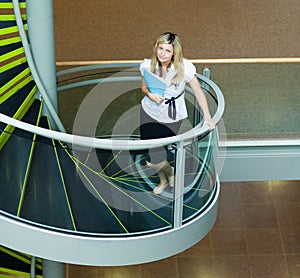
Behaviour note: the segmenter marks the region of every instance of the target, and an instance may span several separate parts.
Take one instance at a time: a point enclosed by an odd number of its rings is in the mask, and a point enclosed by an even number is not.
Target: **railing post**
[[[198,103],[195,97],[194,110],[194,126],[200,123],[201,119],[201,115],[200,111],[201,111]],[[211,72],[209,68],[203,68],[202,71],[202,75],[207,78],[210,79],[210,72]],[[201,81],[200,84],[202,88],[202,89],[207,91],[209,88],[209,87],[205,82]]]
[[[210,68],[203,68],[202,71],[202,75],[207,78],[210,79],[211,72]],[[206,83],[202,81],[201,84],[201,85],[204,90],[208,90],[209,88],[209,87]]]
[[[35,273],[36,261],[36,257],[32,256],[31,261],[31,267],[30,274],[30,278],[35,278]]]
[[[55,45],[54,40],[54,25],[53,4],[53,0],[27,0],[27,16],[28,32],[32,54],[40,78],[47,92],[49,98],[55,110],[58,111],[58,107],[56,83]],[[56,127],[47,108],[44,106],[43,114],[49,117],[52,128],[56,128]]]
[[[185,165],[185,159],[186,151],[184,147],[184,145],[182,141],[180,141],[177,146],[176,157],[176,167],[174,191],[174,197],[173,218],[173,226],[174,228],[178,228],[182,225],[183,213],[183,199],[184,187]]]
[[[63,263],[56,262],[43,259],[42,261],[43,273],[43,277],[46,278],[64,278],[65,276],[65,267]]]

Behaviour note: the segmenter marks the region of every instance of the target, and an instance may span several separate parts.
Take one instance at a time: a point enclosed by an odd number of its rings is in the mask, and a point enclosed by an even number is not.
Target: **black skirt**
[[[161,123],[156,120],[152,118],[141,108],[140,115],[140,131],[141,139],[143,140],[150,139],[154,139],[170,137],[177,135],[179,131],[182,121],[182,120],[176,122],[170,123]]]
[[[141,108],[140,115],[140,135],[142,140],[156,139],[170,137],[175,136],[178,134],[182,121],[182,120],[176,122],[170,123],[162,123],[152,118]],[[167,146],[163,146],[159,148],[151,149],[147,160],[152,163],[158,163],[164,161],[167,157]]]

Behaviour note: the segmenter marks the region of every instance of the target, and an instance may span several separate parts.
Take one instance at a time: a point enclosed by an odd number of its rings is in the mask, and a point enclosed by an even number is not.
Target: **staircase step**
[[[23,47],[22,43],[20,42],[15,42],[17,43],[7,44],[9,45],[4,45],[0,46],[0,55],[3,55],[9,52],[13,51],[22,47]],[[1,26],[1,23],[0,25]],[[1,27],[0,28],[1,30]]]
[[[23,63],[4,72],[0,73],[0,87],[2,87],[6,84],[12,79],[22,72],[23,71],[28,68],[28,64],[27,63]]]
[[[79,169],[85,168],[79,165],[76,165],[76,162],[72,161],[72,154],[69,152],[59,144],[58,144],[57,150],[59,158],[63,167],[63,173],[70,204],[73,212],[77,230],[82,232],[107,233],[111,232],[114,233],[123,233],[124,229],[120,225],[118,221],[114,218],[111,212],[104,203],[100,200],[88,180],[84,178]],[[85,172],[87,178],[88,177],[95,174]]]
[[[30,170],[29,176],[20,217],[44,225],[70,230],[74,230],[74,228],[67,201],[65,195],[65,191],[62,183],[62,179],[60,171],[60,165],[58,165],[54,146],[52,140],[37,135],[35,142],[35,147],[32,159],[32,166]],[[40,123],[40,127],[49,128],[47,119],[42,116]]]
[[[12,96],[6,101],[4,103],[0,104],[0,113],[4,114],[8,116],[13,117],[18,110],[20,106],[21,106],[28,96],[29,92],[34,88],[35,84],[32,80],[30,83],[29,83],[25,86],[17,93]],[[0,131],[3,131],[6,126],[6,124],[4,123],[0,123]]]
[[[1,178],[0,183],[0,209],[17,216],[17,213],[25,175],[27,167],[27,163],[30,156],[30,150],[32,145],[33,135],[30,133],[16,128],[0,152],[0,159],[1,163],[0,174]],[[40,111],[40,101],[36,100],[35,101],[24,117],[23,121],[35,125]]]
[[[33,81],[31,81],[18,91],[18,92],[13,95],[7,100],[4,103],[0,104],[0,113],[13,117],[13,116],[17,110],[25,100],[29,93],[33,88],[35,86],[35,82]]]

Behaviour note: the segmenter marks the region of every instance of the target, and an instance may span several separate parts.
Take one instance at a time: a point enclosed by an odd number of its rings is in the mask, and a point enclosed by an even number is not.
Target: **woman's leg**
[[[164,172],[160,170],[159,171],[158,169],[157,174],[159,178],[159,184],[154,188],[153,193],[158,194],[162,193],[168,185],[168,181],[166,176]]]
[[[167,160],[164,160],[164,161],[154,164],[147,161],[147,166],[157,171],[157,173],[161,172],[163,174],[160,176],[164,175],[164,176],[167,180],[169,186],[172,187],[174,186],[174,169]]]
[[[174,186],[174,167],[171,166],[167,160],[167,147],[162,147],[158,148],[152,149],[148,152],[149,156],[149,161],[146,161],[148,167],[153,168],[157,172],[160,182],[154,190],[154,194],[161,194],[168,185],[172,187]],[[149,139],[164,138],[174,136],[178,133],[181,125],[181,121],[173,123],[168,124],[160,123],[156,121],[150,117],[141,109],[141,127],[140,125],[141,138],[142,140]]]

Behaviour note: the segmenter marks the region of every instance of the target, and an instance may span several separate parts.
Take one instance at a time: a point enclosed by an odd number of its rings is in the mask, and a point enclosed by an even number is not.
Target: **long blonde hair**
[[[173,79],[174,83],[179,83],[182,79],[184,75],[184,68],[183,55],[182,51],[181,42],[179,38],[176,34],[170,32],[166,32],[166,33],[161,34],[157,39],[154,45],[151,60],[151,71],[154,72],[158,63],[159,67],[159,73],[161,76],[161,65],[158,59],[157,58],[157,49],[159,44],[172,44],[174,50],[174,54],[173,55],[172,60],[171,60],[177,73]]]

